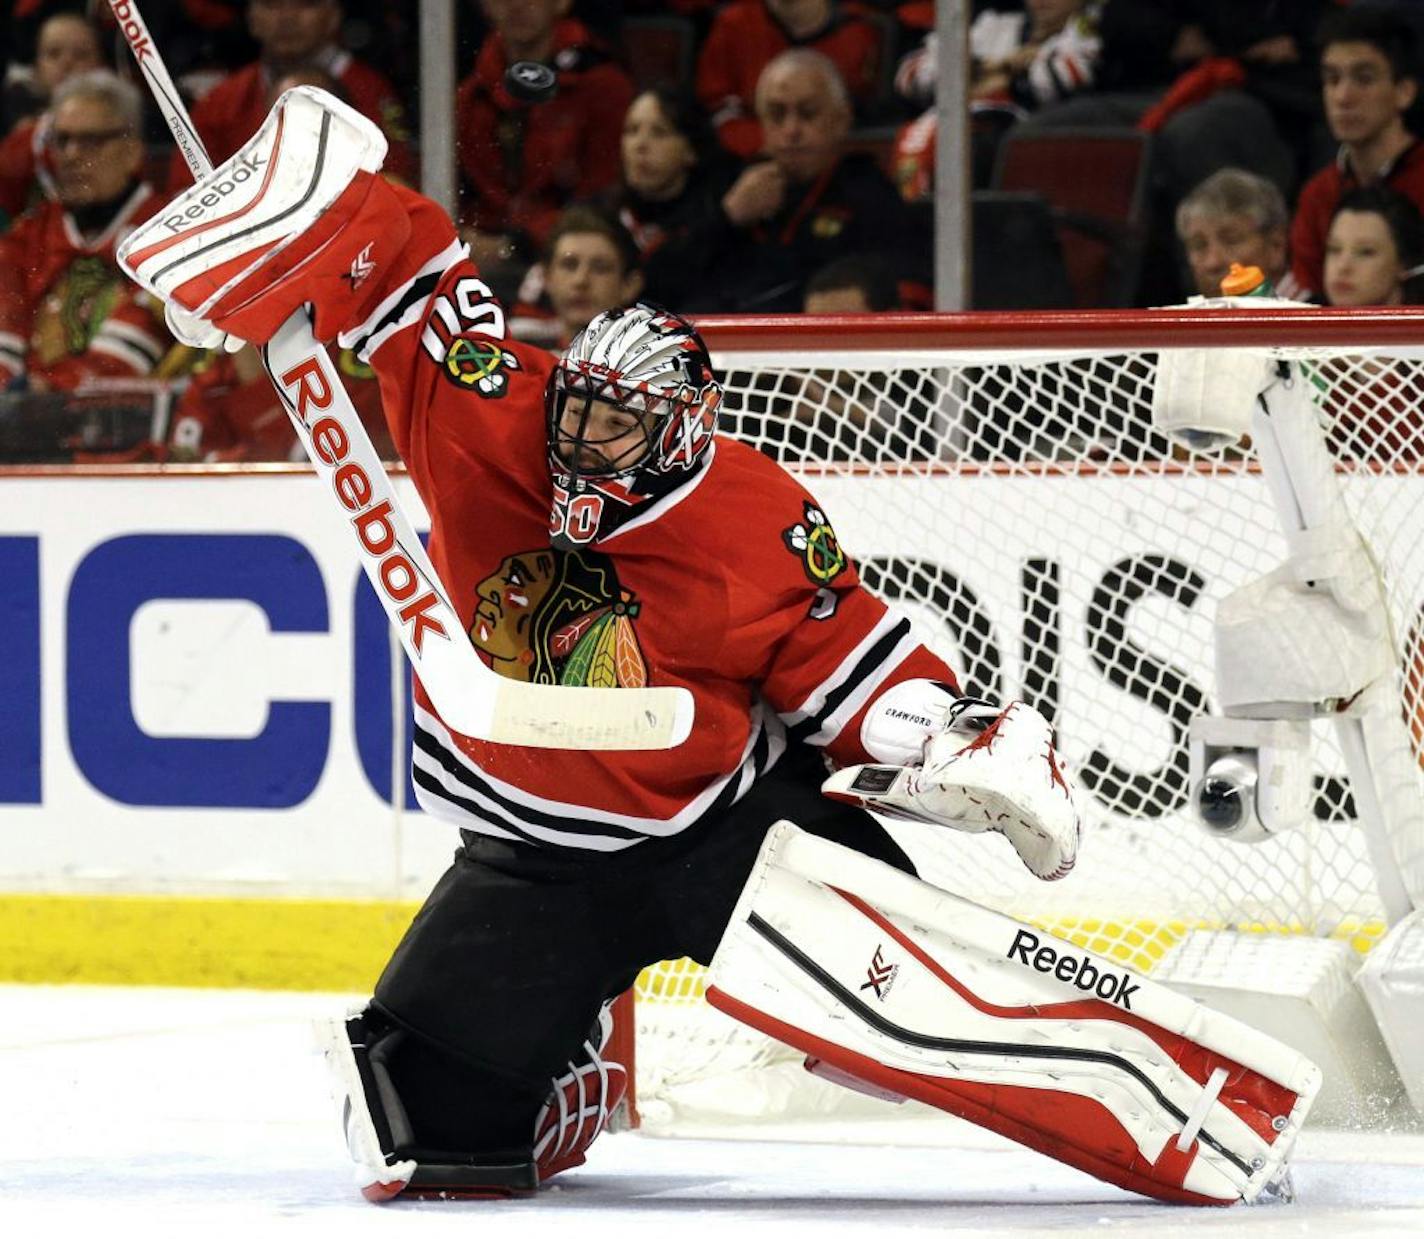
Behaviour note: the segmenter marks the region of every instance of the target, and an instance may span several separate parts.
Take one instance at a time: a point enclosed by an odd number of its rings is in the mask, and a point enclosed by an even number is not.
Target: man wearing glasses
[[[145,151],[140,137],[141,99],[135,87],[103,69],[67,79],[54,94],[47,143],[54,173],[56,200],[36,204],[0,240],[0,385],[37,391],[74,389],[87,379],[144,376],[153,369],[172,340],[164,327],[161,306],[125,278],[114,260],[114,247],[161,204],[141,175]]]

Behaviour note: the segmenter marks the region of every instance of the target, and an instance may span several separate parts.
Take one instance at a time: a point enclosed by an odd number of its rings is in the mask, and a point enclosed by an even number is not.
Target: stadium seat
[[[1039,194],[979,191],[972,194],[972,310],[1061,309],[1075,304],[1054,218],[1046,201]]]
[[[872,156],[883,173],[894,183],[895,177],[895,164],[894,151],[897,129],[893,126],[856,127],[847,134],[843,148],[846,153],[863,152]]]
[[[1040,194],[1051,211],[1073,295],[1072,303],[1077,309],[1131,306],[1139,272],[1146,228],[1148,135],[1129,129],[1038,129],[1016,127],[1006,135],[1000,146],[992,181],[993,191]]]
[[[862,123],[874,125],[885,124],[897,119],[899,112],[893,82],[901,50],[900,26],[892,14],[865,8],[859,15],[870,23],[877,30],[878,42],[875,89],[873,95],[858,108]]]

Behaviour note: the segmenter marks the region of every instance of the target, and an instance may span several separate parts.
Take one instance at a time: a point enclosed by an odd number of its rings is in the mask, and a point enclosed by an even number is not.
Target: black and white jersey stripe
[[[660,819],[625,815],[534,795],[483,771],[454,745],[450,734],[438,718],[416,705],[412,773],[418,803],[426,812],[469,831],[538,846],[608,852],[623,850],[649,838],[663,838],[678,834],[705,817],[735,804],[785,752],[786,735],[778,719],[758,703],[752,714],[752,730],[737,767],[712,783],[670,819]]]
[[[26,344],[23,338],[16,334],[7,332],[0,332],[0,364],[7,365],[11,370],[19,371],[24,369],[25,361]]]
[[[129,366],[140,374],[147,374],[157,366],[162,356],[162,345],[157,338],[135,326],[117,319],[109,319],[102,324],[90,342],[91,350],[114,357]]]
[[[462,242],[456,241],[426,262],[414,276],[385,297],[363,323],[338,335],[338,345],[352,350],[363,363],[392,334],[423,319],[429,299],[434,293],[446,271],[467,256],[468,250]]]
[[[819,747],[830,744],[838,737],[846,722],[858,712],[895,670],[919,645],[908,618],[888,610],[875,626],[824,681],[794,710],[780,716],[791,738]]]

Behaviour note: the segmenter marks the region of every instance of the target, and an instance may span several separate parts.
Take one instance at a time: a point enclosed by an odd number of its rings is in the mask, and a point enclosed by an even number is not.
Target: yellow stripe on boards
[[[0,895],[0,982],[116,984],[369,992],[417,908],[414,903],[134,896]]]
[[[110,984],[369,992],[416,910],[417,903],[379,901],[297,900],[132,896],[0,895],[0,982]],[[1165,953],[1192,928],[1227,928],[1220,924],[1082,919],[1038,922],[1040,928],[1150,974]],[[704,971],[689,960],[663,962],[643,970],[636,987],[640,1001],[681,1005],[699,1002],[705,984]],[[1384,925],[1360,922],[1342,926],[1332,935],[1365,954],[1382,936]],[[1236,929],[1263,934],[1304,935],[1305,926],[1235,925]]]

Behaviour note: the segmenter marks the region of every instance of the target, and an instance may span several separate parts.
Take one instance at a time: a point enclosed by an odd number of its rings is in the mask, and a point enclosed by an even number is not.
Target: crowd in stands
[[[943,72],[931,0],[460,0],[456,123],[462,237],[523,336],[559,348],[598,311],[642,297],[682,312],[871,312],[932,307],[934,197],[1034,187],[1053,231],[1043,260],[1069,271],[1028,272],[1038,289],[1069,289],[1070,305],[1156,305],[1217,293],[1233,261],[1262,268],[1277,295],[1337,305],[1414,304],[1424,296],[1424,144],[1418,139],[1424,10],[1396,0],[974,0],[969,17],[971,167],[959,178],[934,167],[935,89]],[[141,449],[169,460],[287,460],[298,450],[254,353],[205,355],[172,343],[159,306],[125,280],[113,257],[119,240],[191,179],[133,78],[107,5],[93,0],[10,0],[0,18],[0,388],[37,400],[116,379],[161,379],[180,394],[165,444]],[[417,3],[413,0],[172,0],[145,13],[215,163],[239,150],[283,90],[300,83],[322,86],[377,122],[390,142],[386,176],[419,184]],[[1132,204],[1120,219],[1095,218],[1076,201],[1058,201],[1045,162],[1040,186],[1015,151],[1107,134],[1130,137]],[[536,105],[510,95],[504,69],[519,59],[547,63],[558,77],[555,97]],[[382,433],[375,385],[360,359],[343,355],[340,368],[374,433]],[[1075,248],[1087,235],[1127,282],[1085,283]],[[992,263],[975,271],[973,304],[1004,305]]]

